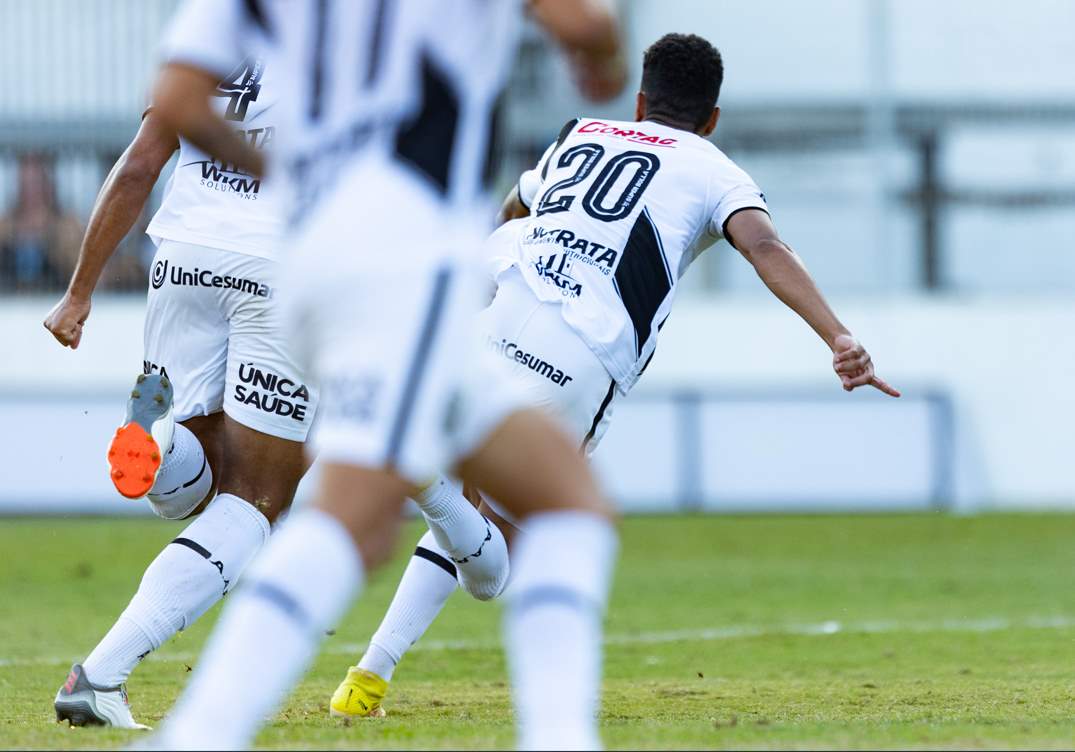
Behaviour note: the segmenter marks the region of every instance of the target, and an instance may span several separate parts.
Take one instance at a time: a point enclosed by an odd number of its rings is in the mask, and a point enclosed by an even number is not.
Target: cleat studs
[[[158,452],[154,452],[151,456],[151,460],[155,462],[160,462],[160,456]]]
[[[170,383],[168,379],[166,378],[162,378],[160,383],[162,387],[162,388],[166,389],[170,388]]]
[[[142,481],[146,483],[150,483],[152,480],[152,476],[148,474],[144,474],[142,478]]]
[[[155,441],[154,440],[151,436],[147,434],[146,437],[146,441],[151,443]]]
[[[136,399],[140,398],[140,391],[136,389],[133,389],[131,393],[131,398]]]
[[[140,384],[144,382],[146,378],[145,374],[139,374],[136,380],[137,383]]]
[[[159,393],[154,396],[154,401],[159,404],[163,403],[164,399],[163,395]]]
[[[117,480],[124,478],[124,474],[121,470],[117,469],[112,472],[112,477]]]

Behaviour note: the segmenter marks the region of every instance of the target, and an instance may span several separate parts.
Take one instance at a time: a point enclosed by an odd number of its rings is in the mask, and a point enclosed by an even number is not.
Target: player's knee
[[[508,578],[508,571],[506,566],[502,576],[498,577],[474,581],[467,578],[460,578],[460,584],[462,589],[475,599],[481,601],[486,601],[494,599],[502,594],[506,586]]]
[[[212,470],[207,464],[202,474],[188,485],[182,485],[178,488],[164,493],[151,493],[147,495],[147,500],[151,509],[157,516],[167,520],[183,520],[201,511],[206,503],[212,498],[214,487]]]
[[[459,582],[463,590],[478,600],[484,601],[494,599],[502,593],[507,583],[510,572],[510,566],[506,541],[500,530],[494,525],[488,524],[486,539],[478,550],[461,557],[453,552],[453,558],[457,568]]]

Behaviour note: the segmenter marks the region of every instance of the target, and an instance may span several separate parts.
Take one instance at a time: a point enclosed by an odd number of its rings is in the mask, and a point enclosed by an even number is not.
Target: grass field
[[[1041,515],[958,518],[919,515],[863,517],[667,517],[629,519],[623,526],[623,552],[609,616],[602,729],[610,747],[843,747],[1073,747],[1075,741],[1075,516]],[[179,526],[143,520],[4,520],[0,522],[0,745],[7,747],[110,747],[130,742],[132,733],[54,725],[51,700],[71,661],[84,656],[126,603],[145,565]],[[346,726],[327,719],[327,698],[382,615],[403,565],[402,557],[373,579],[363,601],[328,640],[313,670],[257,742],[266,747],[442,748],[511,746],[512,722],[495,605],[476,603],[457,593],[427,638],[401,665],[388,699],[389,718]],[[176,698],[216,614],[215,610],[136,669],[128,688],[136,717],[153,725]],[[415,541],[419,528],[410,527],[404,540]]]

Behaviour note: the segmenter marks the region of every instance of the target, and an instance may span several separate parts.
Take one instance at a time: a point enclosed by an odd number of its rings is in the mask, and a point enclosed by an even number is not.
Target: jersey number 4
[[[583,196],[582,207],[592,218],[607,222],[617,221],[628,216],[639,200],[660,166],[660,160],[654,154],[638,151],[627,151],[615,155],[606,161]],[[551,185],[541,199],[535,211],[536,215],[568,211],[576,199],[574,195],[556,195],[586,180],[603,160],[605,149],[597,143],[579,144],[564,151],[557,161],[557,168],[567,168],[578,162],[578,166],[573,174]],[[610,198],[610,192],[628,170],[633,171],[613,202]]]

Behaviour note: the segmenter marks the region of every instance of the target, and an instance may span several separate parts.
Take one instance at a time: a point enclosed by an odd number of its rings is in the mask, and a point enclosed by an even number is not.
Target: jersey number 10
[[[593,218],[607,222],[617,221],[628,216],[639,200],[660,166],[660,160],[654,154],[638,151],[626,151],[613,156],[604,165],[582,198],[582,208]],[[572,147],[563,152],[557,161],[557,168],[569,167],[582,158],[574,174],[556,182],[545,192],[535,211],[537,216],[569,210],[575,201],[575,195],[555,195],[586,180],[595,170],[605,154],[604,148],[597,143],[587,143]],[[609,192],[628,169],[633,170],[633,174],[615,201],[610,201]]]

